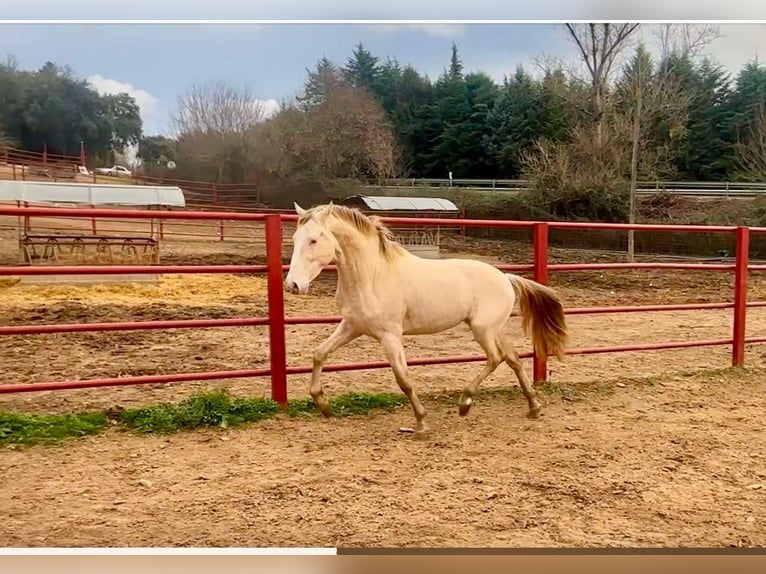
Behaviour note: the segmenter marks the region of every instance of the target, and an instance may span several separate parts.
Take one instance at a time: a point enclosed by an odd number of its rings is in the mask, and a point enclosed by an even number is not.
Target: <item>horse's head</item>
[[[335,261],[338,243],[332,232],[325,226],[324,209],[313,210],[305,210],[295,203],[295,209],[299,219],[296,230],[293,236],[293,250],[290,263],[290,267],[285,282],[286,288],[292,293],[306,294],[311,283],[320,273],[324,267]]]

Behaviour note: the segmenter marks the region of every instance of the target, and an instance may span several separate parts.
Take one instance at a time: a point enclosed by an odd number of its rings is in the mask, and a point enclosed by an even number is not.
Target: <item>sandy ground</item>
[[[748,373],[721,373],[710,370],[730,364],[728,347],[572,357],[564,364],[552,363],[552,380],[568,390],[545,397],[545,416],[539,421],[527,421],[524,399],[489,392],[515,383],[504,365],[485,382],[469,417],[462,419],[436,394],[459,390],[477,371],[479,364],[412,368],[416,389],[425,395],[436,433],[427,441],[414,441],[396,430],[413,422],[408,406],[392,414],[344,419],[276,419],[234,430],[189,432],[166,437],[138,437],[116,431],[54,447],[0,450],[0,503],[6,518],[0,524],[0,545],[64,546],[399,545],[428,546],[762,546],[766,541],[766,480],[761,420],[766,379],[766,347],[754,344],[747,352]],[[1,383],[8,383],[263,367],[269,363],[266,328],[222,328],[218,329],[12,337],[0,337]],[[265,284],[261,276],[166,276],[158,286],[68,288],[0,284],[0,325],[101,321],[265,316]],[[566,307],[730,300],[732,287],[729,275],[670,272],[614,272],[553,276]],[[573,347],[655,341],[727,338],[731,331],[731,310],[569,317]],[[0,409],[30,412],[66,412],[176,400],[202,388],[224,386],[239,394],[269,394],[266,379],[1,395]],[[458,328],[439,336],[407,338],[409,357],[480,352],[466,330]],[[386,370],[323,375],[329,394],[368,390],[397,392],[391,372]],[[308,296],[287,298],[288,316],[334,314],[333,277],[328,275]],[[173,255],[178,263],[246,262],[261,255],[207,245],[196,248],[177,246]],[[289,327],[289,364],[307,364],[313,347],[333,328],[327,325]],[[383,360],[377,345],[361,339],[333,355],[332,362]],[[509,256],[486,257],[492,242],[467,245],[466,253],[493,261],[523,260],[524,247],[505,246]],[[747,323],[750,337],[766,334],[766,309],[752,309]],[[751,300],[766,300],[764,275],[752,275]],[[290,396],[307,396],[307,376],[290,377]],[[515,318],[508,329],[522,350],[529,348]],[[603,255],[559,252],[552,258],[595,260]]]
[[[766,370],[745,374],[659,377],[653,384],[582,385],[578,393],[546,396],[546,416],[533,422],[523,417],[518,398],[481,396],[469,417],[460,419],[450,403],[430,401],[436,434],[428,441],[414,441],[395,430],[411,420],[407,407],[393,414],[341,419],[276,419],[234,430],[191,432],[164,437],[137,437],[115,431],[61,446],[2,452],[0,502],[5,514],[0,526],[0,545],[43,546],[551,546],[763,546],[766,542],[766,452],[761,423]]]

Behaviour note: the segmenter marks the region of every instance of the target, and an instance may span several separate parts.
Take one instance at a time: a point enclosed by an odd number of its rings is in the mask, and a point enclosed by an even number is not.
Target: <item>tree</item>
[[[203,85],[195,85],[189,88],[186,93],[178,97],[177,108],[170,119],[178,137],[193,134],[220,135],[225,134],[245,134],[265,118],[263,104],[255,98],[248,88],[237,88],[221,82],[211,82]]]
[[[137,158],[141,160],[146,167],[163,165],[166,165],[168,161],[175,160],[176,155],[175,148],[175,141],[164,136],[156,135],[154,136],[145,136],[141,138],[138,145]]]
[[[111,127],[112,133],[112,145],[114,149],[123,150],[129,146],[134,146],[138,144],[142,135],[142,122],[139,107],[134,98],[126,93],[103,96],[104,113]]]
[[[423,77],[411,66],[401,67],[397,60],[388,60],[382,65],[376,93],[394,128],[400,151],[401,169],[403,173],[422,175],[425,171],[425,159],[431,148],[431,138],[429,134],[429,125],[433,123],[432,112],[433,90],[429,81]]]
[[[759,111],[766,101],[766,68],[756,60],[752,60],[744,65],[737,76],[727,107],[729,112],[729,123],[726,130],[726,137],[735,152],[745,149],[740,144],[752,136],[752,127],[757,126]],[[734,172],[740,170],[741,166],[734,165]]]
[[[452,51],[449,70],[448,75],[449,78],[455,80],[460,79],[462,76],[463,65],[458,55],[458,50],[456,45],[453,41],[451,48]]]
[[[691,97],[685,139],[678,158],[678,169],[691,179],[720,181],[727,177],[733,169],[733,149],[727,131],[732,123],[732,110],[728,109],[731,96],[730,78],[722,66],[713,63],[706,57],[694,70],[689,91]]]
[[[235,87],[218,81],[192,86],[178,98],[177,109],[170,115],[177,143],[176,152],[179,162],[193,170],[194,177],[212,178],[219,182],[242,182],[248,178],[252,165],[249,158],[255,153],[252,134],[261,124],[265,117],[263,105],[247,87]]]
[[[261,157],[262,167],[267,171],[283,178],[308,177],[326,179],[357,179],[379,181],[396,176],[398,155],[395,134],[384,110],[375,97],[366,90],[345,85],[336,87],[327,93],[324,102],[306,109],[296,106],[281,111],[274,119],[269,121],[257,138],[264,153]]]
[[[763,182],[766,178],[766,102],[761,102],[754,110],[753,116],[748,125],[747,132],[741,136],[736,145],[737,157],[735,167],[739,177],[745,180]]]
[[[346,65],[342,70],[343,77],[348,84],[359,89],[365,89],[376,94],[381,74],[381,70],[378,58],[372,55],[370,51],[364,48],[361,41],[355,48],[350,58],[348,58]]]
[[[615,64],[621,54],[626,48],[630,39],[639,28],[640,24],[631,24],[627,23],[619,24],[606,23],[602,24],[588,23],[590,24],[565,24],[570,37],[574,42],[581,58],[587,69],[590,91],[590,106],[588,110],[596,126],[596,133],[597,143],[601,143],[609,90],[611,78],[615,68]]]
[[[0,121],[4,126],[6,134],[17,145],[31,151],[42,152],[45,148],[50,154],[79,155],[81,140],[90,151],[90,156],[102,161],[107,161],[115,151],[120,151],[127,145],[134,144],[140,136],[142,127],[139,110],[134,99],[127,94],[99,95],[87,82],[76,78],[71,70],[48,61],[37,71],[21,71],[12,60],[0,65]]]
[[[316,106],[323,104],[332,90],[345,84],[341,71],[329,60],[323,56],[317,63],[314,70],[307,70],[307,78],[304,84],[304,93],[296,98],[299,104],[304,110]]]
[[[685,128],[689,104],[691,100],[689,88],[683,81],[683,75],[675,73],[677,69],[691,68],[691,60],[708,44],[718,36],[718,28],[709,26],[679,25],[661,25],[658,34],[663,51],[658,72],[654,73],[652,60],[644,46],[639,44],[636,53],[627,70],[627,80],[622,86],[631,96],[632,133],[629,202],[629,224],[636,221],[637,183],[639,171],[639,155],[643,147],[645,151],[653,134],[645,131],[642,138],[642,126],[653,119],[654,127],[664,128],[666,141]],[[655,137],[654,144],[659,146],[659,153],[653,153],[653,169],[657,171],[659,162],[668,155],[668,147]],[[634,230],[629,230],[628,235],[628,259],[633,262],[635,247]],[[644,165],[650,163],[644,158]]]
[[[552,141],[561,141],[566,138],[573,122],[565,104],[557,94],[566,88],[566,79],[560,70],[547,70],[542,80],[536,80],[519,65],[511,78],[506,78],[487,120],[489,124],[489,133],[484,142],[485,153],[492,158],[496,172],[494,177],[518,178],[521,174],[523,153],[532,149],[536,140],[542,138]]]

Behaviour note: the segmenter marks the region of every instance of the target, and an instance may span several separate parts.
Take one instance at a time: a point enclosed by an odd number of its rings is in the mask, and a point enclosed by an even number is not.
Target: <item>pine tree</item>
[[[733,150],[727,139],[726,129],[731,123],[731,113],[727,106],[730,96],[730,79],[723,67],[712,63],[709,59],[704,59],[694,73],[693,85],[690,91],[692,99],[690,104],[686,138],[679,161],[679,170],[689,178],[703,180],[725,180],[732,167]]]
[[[300,106],[304,109],[308,109],[320,105],[325,102],[328,94],[333,88],[343,84],[343,79],[341,73],[335,65],[330,60],[323,56],[317,63],[314,70],[307,69],[307,79],[304,84],[304,94],[296,98]]]
[[[346,65],[342,70],[343,78],[353,87],[366,89],[373,93],[376,93],[381,72],[378,58],[372,55],[370,51],[364,48],[361,42],[355,48],[351,57],[348,58]]]
[[[458,50],[456,45],[453,41],[451,48],[452,52],[451,56],[450,67],[448,72],[448,76],[452,79],[458,80],[462,78],[462,74],[463,66],[461,61],[458,55]]]

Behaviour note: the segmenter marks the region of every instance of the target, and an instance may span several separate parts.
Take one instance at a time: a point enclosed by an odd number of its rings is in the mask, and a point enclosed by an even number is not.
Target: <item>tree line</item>
[[[76,153],[81,138],[92,150],[118,150],[126,144],[138,142],[138,156],[147,172],[170,177],[221,182],[253,182],[275,189],[343,180],[381,182],[393,177],[462,178],[524,178],[531,182],[530,202],[554,216],[622,220],[635,218],[635,182],[642,180],[766,180],[766,67],[754,59],[732,74],[705,54],[711,41],[719,36],[716,26],[673,24],[657,27],[654,54],[647,47],[640,24],[566,24],[566,29],[581,65],[576,70],[563,61],[542,57],[534,68],[519,66],[498,83],[483,71],[466,71],[455,44],[441,74],[433,79],[394,58],[381,59],[359,43],[343,63],[322,57],[307,71],[304,86],[270,118],[249,89],[217,82],[194,86],[178,97],[170,135],[142,137],[138,108],[129,96],[99,96],[83,83],[50,63],[38,72],[21,72],[8,66],[0,68],[0,124],[8,136],[35,150],[46,140],[49,151]],[[168,160],[175,160],[175,170],[168,170]]]
[[[584,71],[573,70],[562,61],[542,57],[534,70],[519,66],[499,83],[482,71],[465,71],[456,44],[442,73],[434,80],[394,58],[381,59],[359,43],[344,62],[336,63],[322,56],[306,73],[305,84],[293,100],[283,102],[276,116],[265,119],[250,91],[216,83],[194,87],[180,98],[174,117],[175,132],[172,138],[145,138],[140,156],[158,169],[171,155],[185,175],[241,181],[272,178],[381,181],[391,177],[460,178],[522,178],[531,180],[538,205],[554,215],[623,219],[631,217],[630,192],[639,180],[672,179],[717,181],[766,179],[766,114],[766,67],[753,59],[734,75],[705,55],[710,42],[720,35],[716,26],[672,24],[657,28],[654,56],[642,40],[640,24],[578,24],[565,25]]]
[[[40,153],[46,150],[49,154],[79,156],[82,141],[89,156],[97,162],[109,162],[128,145],[137,145],[143,133],[139,107],[129,94],[101,95],[85,81],[77,78],[70,69],[48,62],[36,71],[20,70],[13,59],[0,64],[0,145],[14,146]]]

